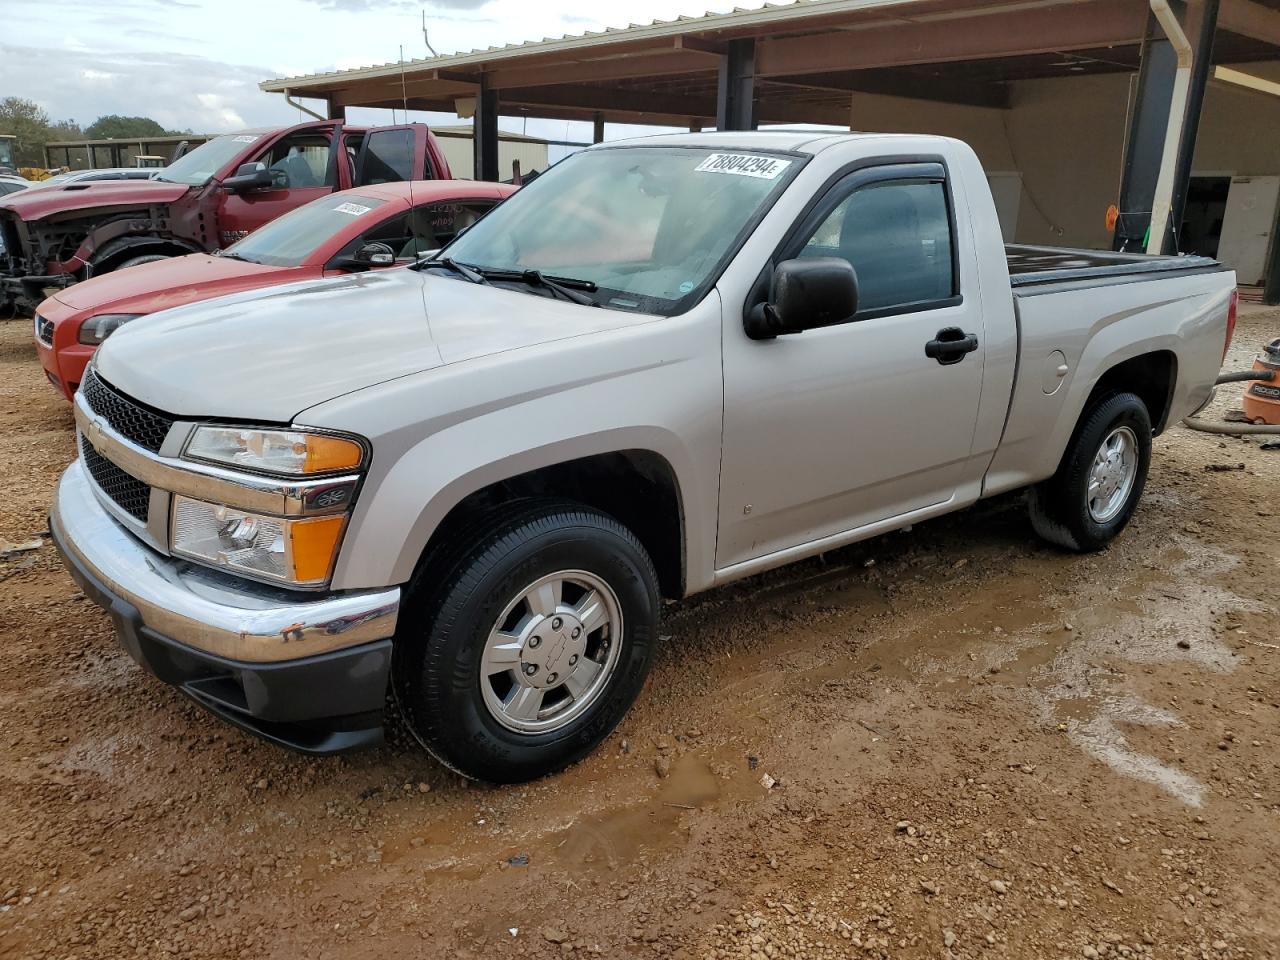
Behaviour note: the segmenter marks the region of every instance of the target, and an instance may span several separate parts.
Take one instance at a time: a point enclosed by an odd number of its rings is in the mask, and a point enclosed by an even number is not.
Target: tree
[[[14,148],[15,161],[19,166],[44,167],[44,146],[49,140],[77,135],[79,131],[73,123],[54,126],[43,109],[33,101],[11,96],[0,99],[0,133],[16,136]]]
[[[84,132],[86,139],[126,139],[164,136],[168,132],[158,122],[146,117],[131,117],[116,115],[106,115],[99,118],[87,127]]]

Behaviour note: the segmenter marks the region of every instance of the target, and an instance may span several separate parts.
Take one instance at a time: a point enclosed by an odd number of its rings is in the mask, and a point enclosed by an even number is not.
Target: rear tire
[[[1152,430],[1149,414],[1143,400],[1131,393],[1113,393],[1094,402],[1082,416],[1056,474],[1032,489],[1029,506],[1033,529],[1042,539],[1067,550],[1078,552],[1098,551],[1108,545],[1127,525],[1143,493],[1150,465]]]
[[[649,556],[631,532],[607,514],[570,502],[539,500],[508,505],[462,527],[416,574],[396,637],[391,684],[400,713],[417,740],[436,759],[464,776],[497,783],[524,782],[560,770],[591,752],[619,723],[642,688],[650,665],[659,612],[658,580]]]

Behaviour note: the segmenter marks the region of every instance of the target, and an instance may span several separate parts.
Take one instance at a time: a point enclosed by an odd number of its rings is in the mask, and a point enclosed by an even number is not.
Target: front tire
[[[1055,545],[1078,553],[1102,550],[1126,527],[1141,498],[1149,470],[1152,442],[1152,428],[1148,411],[1142,400],[1132,393],[1115,393],[1097,400],[1084,413],[1056,474],[1031,490],[1030,513],[1034,530],[1042,538]]]
[[[528,781],[566,767],[592,751],[619,723],[642,688],[651,660],[659,609],[657,579],[652,562],[635,536],[610,516],[580,505],[561,501],[530,501],[501,509],[462,529],[463,538],[442,546],[415,577],[395,644],[392,682],[395,699],[407,726],[425,749],[449,768],[471,778],[501,783]]]

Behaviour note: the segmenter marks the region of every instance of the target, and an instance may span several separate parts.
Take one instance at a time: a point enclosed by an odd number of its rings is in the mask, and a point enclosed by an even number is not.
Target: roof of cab
[[[815,154],[832,145],[854,139],[865,139],[900,135],[822,130],[781,128],[755,131],[713,131],[694,133],[660,134],[608,142],[591,148],[598,149],[622,146],[665,146],[702,147],[717,149],[749,149],[782,151]]]
[[[517,187],[512,185],[481,181],[451,179],[410,182],[399,181],[359,186],[335,193],[334,197],[355,194],[389,200],[437,201],[441,200],[504,197],[516,191]]]

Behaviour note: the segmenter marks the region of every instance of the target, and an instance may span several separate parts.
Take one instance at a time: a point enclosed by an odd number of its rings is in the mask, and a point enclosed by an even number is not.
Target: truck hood
[[[230,258],[199,253],[144,264],[125,270],[116,270],[73,285],[56,293],[55,299],[76,311],[150,313],[222,295],[271,285],[278,282],[284,269]]]
[[[654,317],[580,305],[508,289],[478,285],[434,273],[400,269],[304,282],[205,301],[139,318],[116,332],[97,352],[96,365],[103,379],[143,403],[175,415],[286,423],[309,407],[356,390],[451,363],[591,333],[653,321]]]
[[[147,180],[128,181],[99,181],[61,186],[29,189],[11,194],[0,200],[0,208],[14,211],[25,221],[30,222],[63,211],[175,202],[193,188],[187,185]]]

